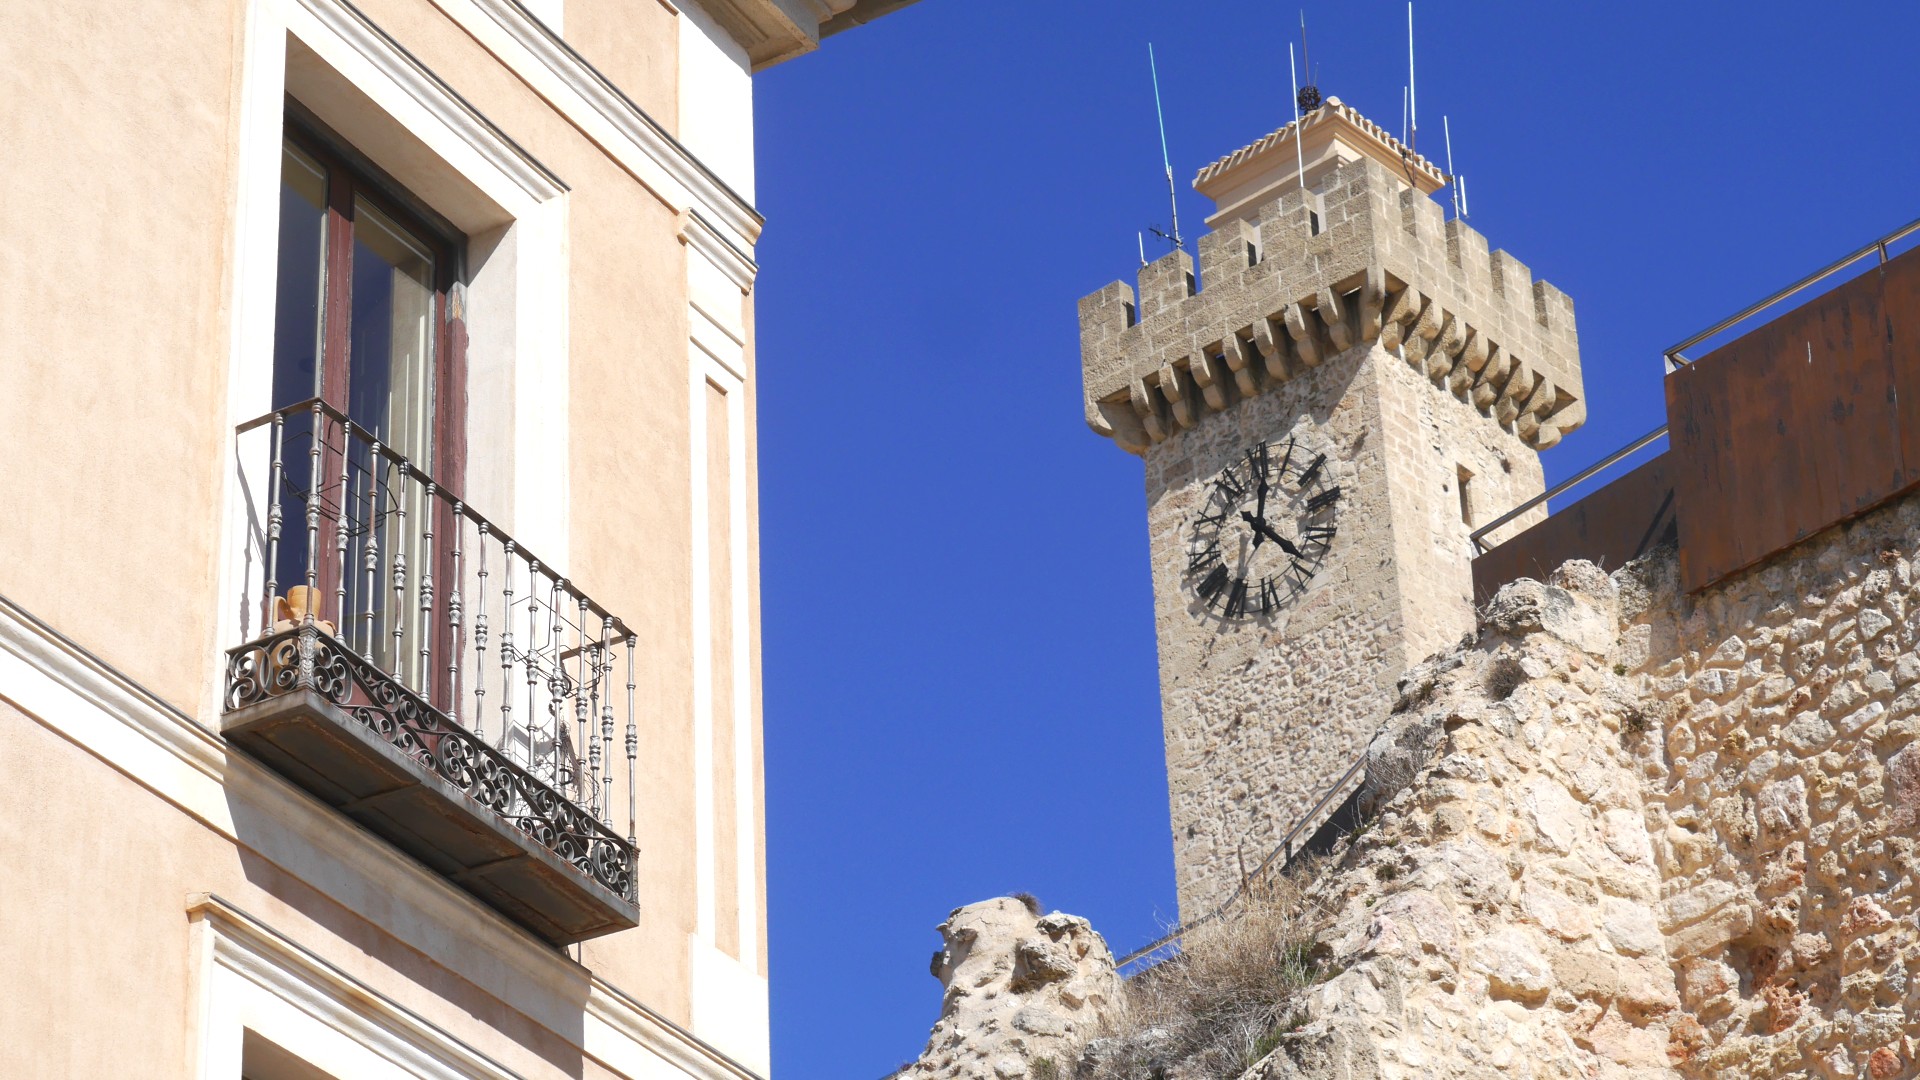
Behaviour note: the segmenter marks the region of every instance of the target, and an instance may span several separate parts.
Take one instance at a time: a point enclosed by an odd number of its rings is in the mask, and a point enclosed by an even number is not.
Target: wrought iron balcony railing
[[[312,400],[275,411],[238,429],[241,474],[258,518],[250,523],[248,579],[259,600],[247,642],[228,650],[223,732],[238,745],[550,941],[564,944],[635,925],[637,804],[634,636],[624,624],[414,463],[326,403]]]

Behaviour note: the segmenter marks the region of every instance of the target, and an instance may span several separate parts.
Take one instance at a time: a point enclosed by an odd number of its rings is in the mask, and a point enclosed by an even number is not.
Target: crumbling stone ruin
[[[1504,588],[1481,610],[1476,632],[1403,678],[1400,702],[1368,750],[1369,785],[1355,797],[1372,809],[1309,886],[1308,900],[1327,915],[1314,939],[1322,980],[1301,994],[1291,1027],[1247,1078],[1663,1077],[1914,1077],[1920,1060],[1920,851],[1913,828],[1920,819],[1920,496],[1911,495],[1812,538],[1784,556],[1692,596],[1681,591],[1671,547],[1609,576],[1581,561]],[[1002,1011],[1046,1007],[1009,986]]]
[[[956,908],[939,928],[945,946],[933,956],[932,973],[943,985],[942,1010],[922,1058],[897,1075],[901,1080],[1006,1080],[1013,1077],[1067,1077],[1081,1046],[1122,1000],[1122,986],[1106,943],[1083,918],[1060,913],[1042,915],[1032,898],[1001,897]]]

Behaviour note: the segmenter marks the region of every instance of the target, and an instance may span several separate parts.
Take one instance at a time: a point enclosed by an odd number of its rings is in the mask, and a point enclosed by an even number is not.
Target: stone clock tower
[[[1353,765],[1393,706],[1396,680],[1410,667],[1473,627],[1470,531],[1543,490],[1538,453],[1580,424],[1585,412],[1571,300],[1457,220],[1429,197],[1448,177],[1335,97],[1294,123],[1202,169],[1194,186],[1216,204],[1195,265],[1183,250],[1141,268],[1138,293],[1119,281],[1080,301],[1086,419],[1095,431],[1144,459],[1169,786],[1182,916],[1197,917],[1228,896],[1322,793]]]

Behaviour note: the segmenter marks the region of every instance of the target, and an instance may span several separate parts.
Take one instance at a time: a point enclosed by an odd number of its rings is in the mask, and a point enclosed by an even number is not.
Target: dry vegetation
[[[1250,892],[1226,917],[1186,934],[1182,954],[1132,978],[1127,985],[1127,1012],[1089,1044],[1075,1076],[1082,1080],[1233,1080],[1272,1050],[1296,1021],[1302,991],[1322,977],[1312,953],[1318,918],[1296,883],[1311,880],[1310,874],[1299,873]]]

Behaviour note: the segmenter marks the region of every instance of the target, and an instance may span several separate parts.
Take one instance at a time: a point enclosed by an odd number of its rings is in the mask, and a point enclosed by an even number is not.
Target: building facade
[[[0,545],[0,772],[12,794],[0,812],[0,968],[12,1003],[0,1013],[0,1074],[24,1077],[745,1077],[768,1072],[767,963],[757,584],[752,73],[904,4],[854,0],[195,0],[185,3],[13,5],[0,18],[0,124],[8,198],[0,211]]]
[[[1194,260],[1179,249],[1140,269],[1138,291],[1119,281],[1080,301],[1086,417],[1091,428],[1144,459],[1170,797],[1181,915],[1190,920],[1219,906],[1284,845],[1289,828],[1340,800],[1321,798],[1350,780],[1406,669],[1473,629],[1472,531],[1543,490],[1539,455],[1585,419],[1573,303],[1429,197],[1449,180],[1443,172],[1335,97],[1277,131],[1203,168],[1194,187],[1216,204]]]

